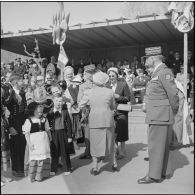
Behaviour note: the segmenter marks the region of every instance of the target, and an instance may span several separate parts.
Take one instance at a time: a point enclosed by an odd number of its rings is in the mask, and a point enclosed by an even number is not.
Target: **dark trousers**
[[[10,143],[10,151],[12,166],[12,170],[20,173],[24,173],[24,157],[26,144],[26,140],[24,135],[18,134],[17,135],[11,136]]]
[[[162,177],[162,175],[166,175],[167,165],[168,165],[169,153],[169,146],[171,138],[171,129],[169,125],[149,125],[148,138],[148,142],[149,162],[149,172],[148,176],[155,179],[161,179]]]
[[[90,140],[87,138],[85,138],[85,147],[86,145],[85,151],[85,155],[90,155]]]
[[[66,172],[71,171],[71,164],[70,157],[68,139],[66,132],[63,130],[57,130],[52,132],[51,152],[51,159],[52,157],[51,164],[51,171],[53,172],[57,172],[58,164],[59,157],[61,157],[63,169]]]

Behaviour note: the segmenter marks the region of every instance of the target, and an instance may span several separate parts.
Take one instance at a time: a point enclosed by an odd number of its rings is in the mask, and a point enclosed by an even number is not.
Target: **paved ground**
[[[146,125],[140,124],[128,129],[130,139],[127,143],[127,158],[119,161],[118,162],[121,171],[117,173],[111,173],[111,165],[107,162],[100,162],[101,172],[99,176],[91,176],[89,172],[91,168],[91,160],[79,160],[78,155],[85,151],[83,147],[78,150],[76,155],[71,157],[72,159],[72,164],[75,169],[73,173],[69,176],[64,176],[62,172],[57,175],[39,183],[31,183],[25,178],[8,183],[2,188],[2,194],[29,194],[27,193],[36,194],[51,194],[80,193],[86,194],[89,193],[93,194],[100,193],[110,193],[117,194],[121,193],[136,194],[194,194],[194,155],[190,152],[194,150],[194,147],[184,148],[179,150],[171,151],[170,160],[172,166],[168,168],[168,173],[173,173],[172,177],[159,184],[141,185],[137,184],[137,180],[146,174],[148,167],[148,162],[144,161],[144,159],[147,155]]]

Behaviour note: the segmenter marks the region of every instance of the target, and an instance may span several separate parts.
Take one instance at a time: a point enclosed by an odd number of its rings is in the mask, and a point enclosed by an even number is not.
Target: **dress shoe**
[[[98,170],[94,168],[93,167],[90,171],[91,174],[95,176],[99,174]]]
[[[162,177],[161,177],[163,180],[166,179],[166,175],[162,175]]]
[[[91,159],[92,158],[91,155],[87,155],[86,154],[82,155],[78,158],[81,159]]]
[[[16,177],[24,177],[25,176],[23,172],[20,172],[12,171],[12,175]]]
[[[71,174],[71,172],[69,170],[68,172],[64,172],[64,175],[67,176]]]
[[[145,161],[149,161],[149,157],[145,157],[144,159]]]
[[[112,171],[115,172],[119,172],[120,171],[117,165],[112,165]]]
[[[125,158],[125,155],[118,155],[117,158],[117,160],[120,160]]]
[[[54,172],[50,172],[50,176],[55,176],[57,174]]]
[[[145,177],[138,180],[138,184],[145,184],[156,183],[160,183],[161,181],[160,180],[151,178],[147,176],[145,176]]]

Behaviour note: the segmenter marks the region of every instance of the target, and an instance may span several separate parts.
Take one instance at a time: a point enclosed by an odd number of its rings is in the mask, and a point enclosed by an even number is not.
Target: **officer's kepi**
[[[155,47],[151,47],[145,48],[145,56],[142,57],[146,57],[146,58],[151,56],[162,55],[162,47],[161,46],[157,46]]]
[[[145,48],[145,55],[141,57],[144,59],[144,61],[149,57],[154,56],[163,55],[162,52],[162,47],[160,46],[157,46],[153,47],[149,47]]]

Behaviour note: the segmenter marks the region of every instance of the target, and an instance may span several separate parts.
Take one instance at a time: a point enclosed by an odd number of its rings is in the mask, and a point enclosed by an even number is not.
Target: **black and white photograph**
[[[194,194],[194,1],[59,1],[1,1],[1,155],[1,194]]]

